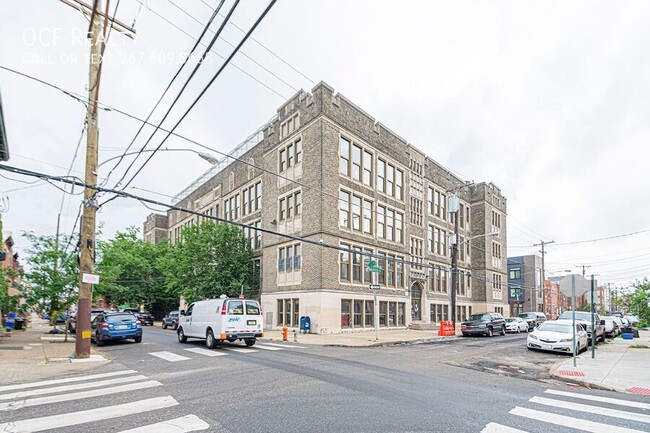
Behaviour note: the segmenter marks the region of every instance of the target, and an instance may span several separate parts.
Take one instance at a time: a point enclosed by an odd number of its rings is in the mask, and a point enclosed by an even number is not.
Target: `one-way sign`
[[[373,284],[369,285],[370,290],[380,290],[381,286],[377,284]]]

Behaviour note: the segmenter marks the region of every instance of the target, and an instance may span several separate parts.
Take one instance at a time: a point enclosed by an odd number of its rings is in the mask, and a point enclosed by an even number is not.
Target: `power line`
[[[271,0],[268,6],[258,18],[249,31],[239,43],[224,62],[212,78],[181,117],[170,131],[156,148],[156,152],[162,146],[175,130],[182,122],[196,105],[202,98],[215,81],[221,74],[225,68],[239,51],[243,45],[269,12],[277,0]],[[155,154],[155,150],[124,186],[125,189],[142,170]],[[218,38],[223,27],[239,2],[239,0],[236,0],[235,4],[224,21],[223,25],[219,29],[213,39],[213,43]],[[212,44],[208,48],[208,50],[211,48]],[[199,68],[195,68],[194,72]],[[108,200],[109,202],[112,198]]]
[[[295,87],[280,77],[260,63],[251,57],[243,51],[241,53],[242,55],[267,72],[272,76],[284,84],[295,92],[299,90]],[[179,6],[172,0],[167,1],[187,16],[194,21],[202,25],[201,21],[188,12],[184,9]],[[223,37],[220,39],[232,47],[235,45]]]
[[[557,246],[574,245],[577,244],[588,243],[601,241],[614,239],[631,236],[648,232],[650,232],[650,229],[643,230],[617,235],[607,237],[585,240],[577,241],[554,244]]]
[[[203,64],[205,57],[220,36],[223,29],[239,4],[239,0],[235,0],[235,2],[217,31],[212,38],[209,45],[206,49],[190,74],[185,80],[185,82],[172,102],[167,111],[147,140],[142,146],[139,153],[131,162],[125,171],[115,185],[116,188],[120,185],[135,163],[142,152],[151,141],[167,118],[185,90],[196,73]],[[153,152],[131,179],[127,182],[127,186],[150,160],[162,145],[161,143]],[[217,13],[216,8],[208,25],[211,24]],[[194,51],[191,52],[185,60],[186,63]],[[155,109],[164,96],[163,94],[154,108]],[[176,73],[175,79],[181,71],[182,66]],[[205,34],[208,28],[206,27],[201,35],[201,37]],[[196,49],[200,40],[199,38],[193,49]],[[169,83],[165,92],[166,93],[172,83]],[[144,121],[139,129],[144,128]],[[149,116],[150,118],[153,113],[153,109]]]
[[[151,8],[147,5],[141,2],[143,0],[137,0],[141,5],[164,21],[184,34],[193,40],[195,37],[180,27]],[[272,88],[249,73],[233,62],[233,67],[241,72],[258,83],[272,92],[281,98],[286,100],[286,96],[285,96]],[[216,55],[222,59],[225,59],[222,55],[215,51],[211,51]],[[206,45],[202,44],[204,46]]]
[[[214,11],[208,22],[205,26],[201,34],[196,41],[196,42],[174,75],[148,115],[145,121],[143,122],[133,138],[117,162],[109,172],[104,183],[102,184],[106,185],[112,174],[122,161],[125,155],[130,149],[153,114],[171,87],[174,82],[186,65],[210,26],[217,15],[218,12],[224,4],[225,0],[221,0],[218,6]]]
[[[273,51],[263,44],[258,40],[251,36],[251,40],[258,44],[258,45],[264,49],[283,63],[303,77],[307,80],[313,85],[317,83],[311,79],[306,75]],[[244,33],[245,31],[234,22],[231,20],[230,24],[237,29]],[[205,0],[201,0],[203,4],[210,8],[213,8]]]

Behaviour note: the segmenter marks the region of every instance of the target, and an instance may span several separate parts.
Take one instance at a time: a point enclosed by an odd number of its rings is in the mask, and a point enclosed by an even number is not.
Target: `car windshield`
[[[584,320],[591,321],[591,313],[587,312],[583,312],[577,311],[575,313],[575,318],[578,320]],[[573,316],[573,311],[566,311],[557,319],[563,319],[572,320]]]
[[[472,314],[469,318],[470,321],[476,321],[480,320],[485,321],[490,321],[491,319],[490,315],[488,314]]]
[[[538,331],[553,332],[564,333],[568,334],[572,333],[572,325],[568,324],[564,324],[548,322],[545,322],[538,327]]]
[[[506,318],[505,321],[508,322],[516,322],[517,320],[517,318]]]
[[[120,322],[135,321],[136,319],[135,315],[129,314],[117,314],[113,315],[105,316],[105,320],[108,322]]]
[[[527,318],[534,318],[536,317],[535,313],[522,313],[518,315],[520,316],[518,317],[526,319]]]

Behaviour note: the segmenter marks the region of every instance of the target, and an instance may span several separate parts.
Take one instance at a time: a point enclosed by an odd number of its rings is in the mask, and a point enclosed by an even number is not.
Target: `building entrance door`
[[[412,320],[417,321],[422,320],[422,288],[418,283],[414,283],[411,287],[410,293],[411,295],[411,310]]]

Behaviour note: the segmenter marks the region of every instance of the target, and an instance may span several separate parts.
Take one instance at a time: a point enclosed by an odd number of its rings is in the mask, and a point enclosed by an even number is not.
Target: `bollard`
[[[294,328],[293,335],[293,339],[294,343],[297,343],[297,334],[295,329]]]
[[[282,337],[283,341],[288,341],[288,328],[286,324],[285,324],[282,329]]]

